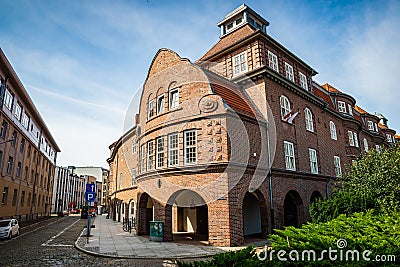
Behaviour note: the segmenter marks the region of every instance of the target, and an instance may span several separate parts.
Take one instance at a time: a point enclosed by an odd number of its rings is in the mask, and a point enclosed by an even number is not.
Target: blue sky
[[[124,115],[134,93],[143,83],[152,59],[159,48],[166,47],[195,62],[219,39],[219,29],[216,25],[225,15],[240,5],[243,1],[163,1],[159,0],[115,1],[28,1],[18,0],[12,1],[0,0],[0,45],[31,96],[62,150],[58,157],[58,165],[95,166],[107,166],[106,159],[109,155],[108,146],[122,134]],[[389,120],[389,126],[400,131],[397,104],[400,98],[400,90],[397,79],[400,75],[400,1],[275,1],[245,1],[249,6],[270,22],[268,33],[320,73],[314,79],[321,84],[327,82],[356,98],[358,104],[371,113],[382,112]]]

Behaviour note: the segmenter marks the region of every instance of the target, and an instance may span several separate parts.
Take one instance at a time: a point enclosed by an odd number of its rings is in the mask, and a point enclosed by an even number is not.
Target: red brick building
[[[164,240],[173,240],[175,233],[189,233],[206,240],[212,245],[231,246],[242,244],[247,236],[265,237],[273,228],[280,228],[286,225],[298,225],[308,220],[308,205],[318,197],[329,197],[333,181],[344,173],[347,166],[362,153],[396,143],[395,131],[388,128],[386,118],[378,114],[373,115],[358,107],[354,98],[329,84],[319,85],[311,79],[318,72],[267,34],[268,22],[246,5],[242,5],[227,15],[218,25],[221,29],[220,40],[198,61],[193,63],[168,49],[160,49],[151,63],[140,100],[139,114],[132,119],[134,126],[111,146],[109,186],[110,190],[109,201],[113,218],[120,221],[124,218],[136,218],[138,235],[149,234],[149,220],[164,221]]]

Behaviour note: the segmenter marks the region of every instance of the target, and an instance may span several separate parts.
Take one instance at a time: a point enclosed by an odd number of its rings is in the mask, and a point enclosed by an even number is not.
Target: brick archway
[[[294,190],[290,190],[286,195],[284,201],[284,226],[297,226],[304,222],[304,205],[299,193],[298,192]]]
[[[267,234],[267,229],[268,225],[267,221],[268,219],[267,215],[268,211],[267,210],[266,201],[263,194],[258,190],[257,190],[252,193],[246,192],[243,198],[242,205],[242,210],[243,220],[242,218],[243,226],[243,237],[250,236],[256,236],[264,238]]]
[[[310,197],[310,204],[314,202],[319,199],[322,199],[323,198],[321,193],[319,191],[315,190],[315,192],[314,190]]]
[[[137,230],[137,234],[140,235],[149,235],[150,231],[150,221],[153,220],[153,208],[154,206],[152,198],[146,193],[142,193],[139,197],[137,215],[137,223],[138,221]]]

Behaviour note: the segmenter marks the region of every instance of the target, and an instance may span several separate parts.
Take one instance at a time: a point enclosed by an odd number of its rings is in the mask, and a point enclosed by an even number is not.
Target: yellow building
[[[1,112],[0,121],[0,194],[1,201],[0,210],[0,219],[15,218],[24,221],[35,219],[42,216],[48,216],[50,213],[54,172],[57,155],[60,150],[44,121],[14,70],[2,50],[0,48],[0,108]]]

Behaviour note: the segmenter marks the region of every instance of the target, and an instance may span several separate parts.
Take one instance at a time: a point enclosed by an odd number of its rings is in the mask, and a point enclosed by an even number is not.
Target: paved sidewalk
[[[75,243],[75,247],[87,253],[100,256],[120,258],[141,258],[166,259],[203,258],[227,251],[220,248],[210,246],[200,245],[199,246],[172,242],[158,242],[150,241],[148,237],[136,236],[134,233],[124,232],[122,228],[122,223],[113,221],[112,219],[106,219],[106,215],[100,215],[94,218],[93,224],[96,228],[91,228],[91,236],[87,243],[86,231],[86,227],[81,235]]]

